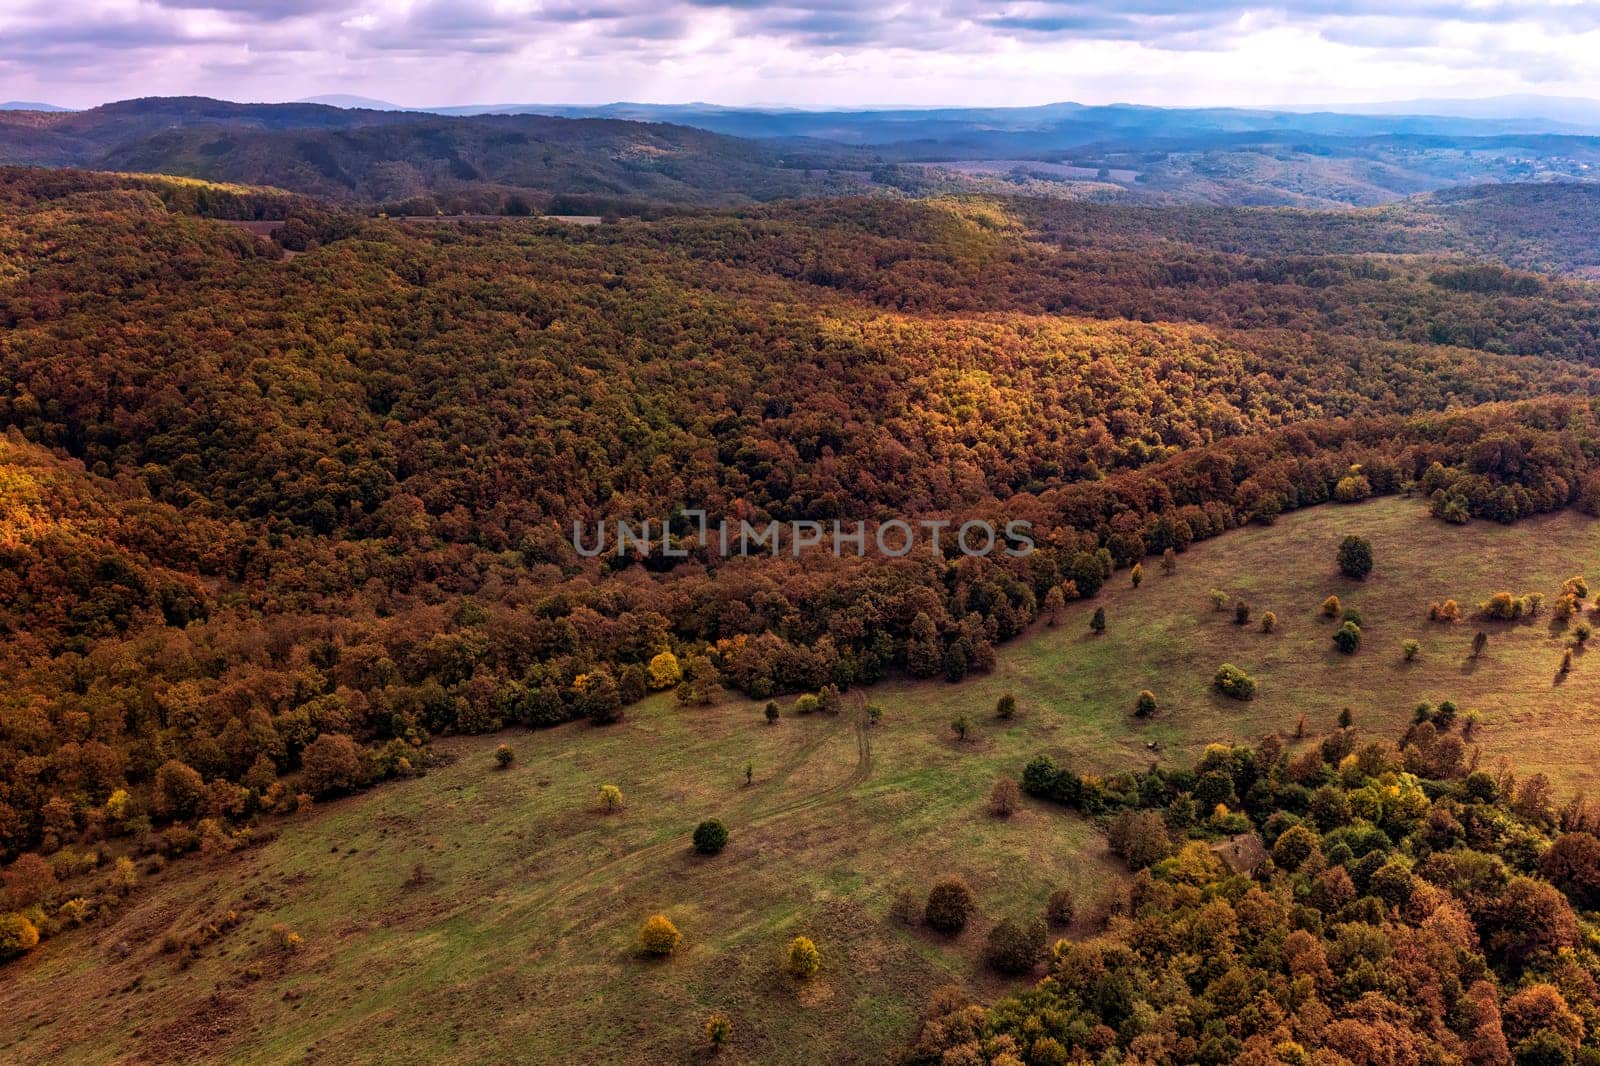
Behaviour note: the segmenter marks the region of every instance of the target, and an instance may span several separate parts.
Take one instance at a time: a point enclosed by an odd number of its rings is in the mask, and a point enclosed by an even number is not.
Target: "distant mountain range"
[[[378,99],[338,96],[285,104],[242,104],[197,97],[139,99],[78,111],[0,111],[0,163],[156,172],[278,187],[319,196],[424,210],[499,210],[514,193],[536,193],[535,209],[558,197],[588,197],[587,204],[564,203],[576,213],[628,204],[720,204],[839,193],[997,192],[1055,196],[1298,206],[1369,205],[1458,184],[1491,181],[1591,180],[1600,176],[1600,125],[1583,123],[1585,101],[1558,101],[1563,119],[1516,117],[1539,100],[1469,101],[1478,116],[1056,104],[1022,108],[950,108],[819,111],[742,109],[703,104],[395,109]],[[1452,101],[1416,101],[1376,107],[1445,109]]]

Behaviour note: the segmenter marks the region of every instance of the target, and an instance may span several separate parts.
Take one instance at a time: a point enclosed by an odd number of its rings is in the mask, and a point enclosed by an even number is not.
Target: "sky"
[[[0,98],[79,107],[138,96],[196,94],[246,101],[292,100],[327,94],[355,94],[409,106],[515,103],[594,104],[615,101],[814,107],[1036,104],[1057,101],[1167,105],[1304,105],[1528,93],[1600,98],[1600,0],[1420,0],[1282,0],[1276,4],[1223,0],[1131,0],[1125,2],[929,0],[876,4],[858,0],[350,0],[0,0]]]

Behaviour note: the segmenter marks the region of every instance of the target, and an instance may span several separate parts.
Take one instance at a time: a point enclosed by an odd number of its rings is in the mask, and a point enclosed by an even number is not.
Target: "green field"
[[[1417,701],[1448,698],[1483,715],[1484,761],[1509,754],[1521,771],[1546,770],[1566,790],[1594,786],[1600,666],[1584,659],[1558,684],[1557,667],[1567,634],[1544,612],[1527,623],[1428,623],[1427,603],[1450,596],[1469,607],[1498,589],[1554,595],[1563,579],[1600,563],[1600,525],[1574,511],[1508,526],[1435,523],[1416,499],[1309,510],[1194,547],[1169,576],[1152,560],[1138,590],[1121,571],[1095,602],[1107,608],[1108,632],[1092,636],[1087,602],[1003,650],[996,674],[959,684],[894,682],[869,692],[885,716],[869,728],[856,692],[838,716],[790,714],[768,727],[754,701],[683,710],[662,697],[632,708],[623,724],[443,741],[444,766],[278,824],[276,838],[229,858],[186,860],[147,880],[118,918],[60,936],[6,969],[0,993],[0,1059],[35,1063],[117,1059],[261,1062],[698,1061],[705,1015],[721,1010],[736,1028],[728,1062],[882,1061],[910,1035],[929,990],[955,979],[985,997],[1006,987],[979,965],[983,933],[996,917],[1036,908],[1061,884],[1091,900],[1117,872],[1093,827],[1062,810],[1029,802],[1009,821],[990,817],[984,804],[993,780],[1043,749],[1081,770],[1188,761],[1206,743],[1292,730],[1302,712],[1319,732],[1348,704],[1362,727],[1397,738]],[[893,921],[891,899],[950,871],[975,885],[983,916],[954,941]],[[1319,606],[1330,592],[1362,611],[1366,640],[1353,658],[1337,653]],[[644,961],[633,948],[638,927],[657,910],[669,914],[685,938],[667,962]],[[1351,531],[1372,540],[1377,568],[1364,584],[1337,576],[1333,549]],[[795,934],[812,936],[824,955],[821,975],[801,985],[783,973],[784,948]],[[1279,616],[1276,633],[1238,626],[1208,600],[1214,586]],[[1209,677],[1226,660],[1258,677],[1259,698],[1243,704],[1213,693]],[[243,918],[187,961],[161,944],[232,911]],[[720,815],[733,832],[726,852],[702,859],[688,848],[694,824]],[[621,786],[628,804],[620,814],[599,814],[594,794],[603,782]],[[1155,691],[1162,710],[1148,723],[1130,716],[1136,693]],[[305,938],[300,952],[279,952],[271,928],[281,923]],[[1003,691],[1019,697],[1018,718],[999,723],[991,711]],[[496,771],[491,753],[500,740],[516,748],[514,766]],[[963,712],[976,726],[967,742],[956,742],[948,723]],[[1402,662],[1399,642],[1414,637],[1423,645],[1417,662]],[[1490,633],[1482,659],[1468,658],[1476,629]]]

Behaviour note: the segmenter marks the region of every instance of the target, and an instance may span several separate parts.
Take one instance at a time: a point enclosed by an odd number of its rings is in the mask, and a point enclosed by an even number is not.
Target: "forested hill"
[[[1082,110],[1005,118],[978,112],[951,123],[932,113],[859,123],[863,116],[813,116],[794,126],[795,116],[745,115],[761,127],[814,131],[742,138],[743,121],[697,128],[706,113],[671,109],[603,111],[602,117],[501,114],[450,115],[299,104],[246,104],[182,96],[121,101],[80,112],[0,111],[0,164],[144,171],[284,189],[404,213],[649,213],[686,205],[727,205],[864,192],[893,197],[972,193],[1150,204],[1271,205],[1308,208],[1382,205],[1422,193],[1482,182],[1584,182],[1600,170],[1600,137],[1507,133],[1490,124],[1449,122],[1425,134],[1403,119],[1110,109],[1085,126]]]
[[[775,147],[682,126],[603,119],[570,119],[536,115],[451,117],[294,104],[238,104],[202,98],[151,98],[109,104],[82,112],[0,112],[0,163],[156,172],[275,187],[334,199],[398,204],[429,197],[425,210],[501,210],[514,192],[533,194],[531,207],[549,206],[547,197],[579,193],[593,203],[725,203],[866,189],[853,149],[783,154]]]

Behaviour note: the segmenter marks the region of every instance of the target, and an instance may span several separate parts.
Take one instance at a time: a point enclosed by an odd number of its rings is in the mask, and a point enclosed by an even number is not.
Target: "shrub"
[[[1105,632],[1106,628],[1106,615],[1103,607],[1097,607],[1091,618],[1090,625],[1091,631],[1097,634],[1101,634]]]
[[[1232,664],[1224,663],[1215,673],[1213,681],[1215,687],[1229,697],[1240,700],[1249,700],[1254,697],[1256,689],[1256,681],[1242,670]]]
[[[1278,619],[1275,613],[1271,611],[1268,611],[1263,614],[1260,624],[1260,630],[1264,633],[1269,634],[1274,632],[1277,625]]]
[[[996,717],[1005,720],[1013,718],[1016,710],[1016,698],[1009,692],[1002,695],[997,702],[995,711]]]
[[[1142,563],[1136,563],[1132,568],[1130,574],[1131,584],[1133,588],[1138,588],[1142,582],[1143,576]]]
[[[924,919],[929,926],[941,932],[953,935],[963,930],[976,908],[975,896],[965,882],[959,878],[951,877],[937,882],[930,891],[924,909]]]
[[[1574,629],[1573,634],[1574,640],[1578,646],[1584,646],[1593,633],[1592,628],[1588,622],[1580,622]]]
[[[769,725],[774,724],[779,720],[780,714],[779,706],[776,701],[769,700],[765,706],[764,711],[765,720]]]
[[[1430,605],[1429,612],[1430,621],[1446,623],[1452,623],[1459,620],[1461,616],[1461,611],[1458,603],[1453,599],[1447,599],[1441,602],[1436,602]]]
[[[507,769],[512,765],[515,757],[513,749],[507,744],[503,743],[498,745],[495,751],[495,758],[497,766],[502,770]]]
[[[1250,618],[1251,610],[1248,604],[1241,600],[1235,604],[1234,621],[1235,624],[1241,626],[1248,624]]]
[[[1341,604],[1338,595],[1330,595],[1323,602],[1321,606],[1321,612],[1324,617],[1330,619],[1338,617],[1341,611]]]
[[[817,695],[807,693],[798,697],[794,708],[796,713],[802,715],[809,715],[817,712],[821,706],[821,701]]]
[[[361,748],[350,736],[342,734],[324,734],[311,743],[302,754],[305,788],[314,795],[322,796],[354,788],[362,779]]]
[[[39,941],[39,934],[36,926],[26,917],[19,913],[0,914],[0,961],[4,961],[25,953],[36,947]]]
[[[1228,594],[1223,590],[1212,588],[1209,593],[1209,597],[1215,611],[1219,612],[1224,610],[1230,598]]]
[[[1363,580],[1369,575],[1373,567],[1371,544],[1359,536],[1351,535],[1344,538],[1337,551],[1337,564],[1342,575],[1355,580]]]
[[[959,741],[965,741],[970,728],[970,721],[967,716],[963,714],[958,716],[951,721],[950,726]]]
[[[1567,648],[1563,650],[1558,669],[1560,674],[1565,675],[1571,672],[1573,664],[1573,652],[1571,648]]]
[[[1359,649],[1362,633],[1360,626],[1355,621],[1347,620],[1334,632],[1333,641],[1341,652],[1348,655],[1353,654]]]
[[[839,688],[832,684],[826,684],[820,688],[817,697],[819,710],[830,715],[839,713],[842,699]]]
[[[639,938],[640,948],[646,953],[657,957],[669,955],[677,947],[681,940],[681,935],[671,920],[663,914],[656,914],[647,920],[642,929]]]
[[[989,809],[991,814],[998,817],[1010,817],[1016,810],[1020,802],[1020,788],[1017,781],[1003,774],[995,783],[989,796]]]
[[[985,942],[984,957],[989,966],[1001,973],[1011,975],[1021,975],[1032,971],[1044,954],[1047,930],[1044,922],[1039,918],[1027,919],[1006,918],[995,925],[988,933]]]
[[[1401,646],[1404,661],[1411,662],[1415,660],[1420,652],[1420,642],[1414,639],[1404,639]]]
[[[1070,926],[1075,916],[1075,902],[1071,888],[1061,887],[1052,892],[1046,903],[1044,915],[1050,925],[1061,927]]]
[[[1487,645],[1488,641],[1487,634],[1482,631],[1478,631],[1473,638],[1472,650],[1471,654],[1473,658],[1477,658],[1481,656]]]
[[[713,1051],[718,1051],[727,1044],[732,1034],[732,1022],[724,1015],[717,1012],[709,1016],[705,1024],[704,1030],[707,1041]]]
[[[803,980],[814,976],[820,967],[820,954],[813,941],[804,936],[797,936],[791,943],[788,958],[788,970],[794,976]]]
[[[693,832],[693,846],[697,852],[707,855],[720,853],[726,845],[728,838],[728,831],[724,823],[717,819],[713,818],[702,821]]]
[[[881,706],[875,703],[868,703],[865,708],[866,712],[867,722],[868,726],[875,726],[880,722],[883,713]]]
[[[1135,713],[1137,717],[1146,718],[1153,716],[1157,710],[1157,702],[1154,693],[1149,690],[1142,690],[1136,698]]]
[[[619,787],[612,784],[601,785],[598,794],[598,801],[601,810],[606,813],[612,813],[621,809],[623,805],[623,794]]]
[[[1173,548],[1169,547],[1163,551],[1162,560],[1162,570],[1164,574],[1170,575],[1176,572],[1177,567],[1176,560],[1176,554]]]

